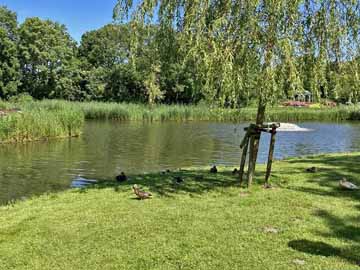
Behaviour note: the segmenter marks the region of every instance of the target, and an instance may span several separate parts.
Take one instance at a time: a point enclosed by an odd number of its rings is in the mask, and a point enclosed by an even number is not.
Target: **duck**
[[[215,165],[210,169],[210,173],[217,173],[218,171],[217,167]]]
[[[341,188],[351,190],[359,190],[359,187],[356,185],[346,180],[348,179],[344,178],[341,181],[340,179],[339,185]]]
[[[239,171],[236,167],[232,172],[233,176],[234,175],[239,173]]]
[[[147,199],[151,198],[152,196],[152,194],[151,193],[140,190],[140,189],[136,184],[132,186],[134,193],[140,200]]]
[[[174,177],[173,176],[173,180],[178,184],[185,182],[184,181],[184,179],[182,177],[178,176]]]
[[[116,177],[116,181],[119,182],[123,182],[127,181],[127,177],[124,172],[121,172],[121,174],[117,176]]]
[[[317,172],[317,168],[315,167],[309,167],[311,168],[307,168],[306,171],[307,172],[313,173]]]

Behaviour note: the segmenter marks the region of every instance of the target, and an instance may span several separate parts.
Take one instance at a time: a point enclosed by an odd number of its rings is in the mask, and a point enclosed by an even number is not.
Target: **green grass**
[[[22,113],[11,113],[6,116],[0,116],[0,143],[17,142],[21,142],[53,138],[77,136],[81,133],[84,121],[84,116],[82,111],[76,108],[56,109],[43,108],[36,103],[32,104],[29,104],[22,106]]]
[[[72,190],[61,193],[44,195],[40,197],[0,207],[0,269],[167,269],[312,269],[359,269],[360,257],[360,192],[341,191],[336,184],[343,176],[360,185],[360,153],[318,156],[275,162],[272,180],[275,188],[266,190],[261,187],[264,166],[258,166],[257,183],[250,192],[239,188],[237,180],[231,173],[229,168],[220,168],[219,174],[211,175],[205,170],[193,169],[167,174],[132,175],[128,183],[118,185],[110,181],[86,190]],[[153,199],[141,201],[135,199],[130,187],[135,182],[153,193]],[[185,183],[178,185],[171,182],[174,175],[184,176]],[[310,166],[318,167],[318,172],[313,174],[304,172]],[[299,265],[296,260],[305,263]]]

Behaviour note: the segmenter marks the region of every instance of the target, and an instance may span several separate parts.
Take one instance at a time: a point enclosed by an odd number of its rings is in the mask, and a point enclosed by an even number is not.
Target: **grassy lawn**
[[[337,184],[342,177],[360,185],[360,153],[318,156],[275,162],[272,181],[276,188],[264,190],[258,182],[249,193],[238,187],[237,179],[231,173],[231,168],[221,168],[217,175],[208,174],[208,170],[192,169],[166,174],[152,174],[133,176],[128,183],[119,185],[109,183],[85,190],[71,190],[63,193],[51,194],[5,206],[0,207],[0,269],[198,269],[360,269],[360,192],[339,190]],[[135,199],[130,187],[136,182],[153,193],[153,199],[141,201]],[[173,175],[181,175],[186,181],[182,184],[175,184],[172,180]],[[305,168],[316,166],[320,169],[314,174],[306,173]],[[262,181],[264,166],[259,165],[257,179]]]

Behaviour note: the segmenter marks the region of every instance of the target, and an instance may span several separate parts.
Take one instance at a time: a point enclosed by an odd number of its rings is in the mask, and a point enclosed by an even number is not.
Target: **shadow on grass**
[[[314,241],[303,239],[299,240],[294,240],[289,242],[288,245],[291,248],[297,251],[317,256],[330,257],[338,257],[346,260],[351,263],[355,265],[360,266],[360,259],[358,251],[359,251],[359,246],[349,246],[345,248],[341,249],[320,241]]]
[[[339,181],[345,178],[360,187],[360,154],[353,155],[331,156],[321,156],[311,157],[294,160],[288,160],[287,162],[291,164],[300,164],[307,167],[316,166],[319,170],[315,173],[308,173],[307,182],[316,184],[317,186],[313,187],[305,186],[289,187],[289,189],[317,195],[337,197],[345,197],[360,200],[360,192],[358,191],[344,190],[339,188]]]
[[[329,233],[320,233],[321,236],[328,237],[332,237],[344,239],[357,242],[360,246],[360,230],[359,221],[360,217],[349,217],[345,219],[337,217],[327,211],[319,210],[314,215],[321,218],[325,221],[329,228],[331,232]],[[360,251],[359,253],[359,261],[360,259]]]
[[[338,176],[359,175],[360,173],[360,166],[357,165],[360,164],[360,154],[354,154],[350,155],[341,155],[335,156],[323,155],[312,157],[291,160],[286,160],[290,164],[294,163],[299,164],[308,164],[308,166],[317,166],[321,167],[322,165],[329,166],[333,166],[336,168],[336,172]],[[359,183],[360,185],[360,179],[353,179]],[[331,171],[334,173],[334,170]]]
[[[194,171],[186,170],[181,170],[183,171],[164,173],[158,173],[130,176],[128,181],[121,183],[111,180],[100,180],[100,183],[89,188],[101,189],[106,188],[113,188],[115,192],[120,192],[131,188],[132,185],[136,184],[145,189],[155,193],[161,196],[171,196],[178,193],[202,194],[213,190],[231,187],[239,187],[239,180],[237,175],[234,175],[230,172],[220,172],[216,174],[212,174],[205,170]],[[174,177],[180,177],[183,179],[183,183],[177,183]]]
[[[300,252],[318,256],[330,257],[332,256],[341,258],[355,265],[360,266],[360,227],[358,226],[360,217],[340,218],[327,212],[329,211],[319,210],[314,215],[320,218],[324,219],[329,229],[329,233],[317,232],[320,236],[332,239],[336,238],[349,243],[353,243],[342,248],[336,247],[321,241],[314,241],[303,239],[290,241],[288,244],[289,247]]]
[[[356,191],[344,190],[339,187],[339,181],[344,178],[360,186],[360,154],[349,154],[351,155],[329,156],[328,155],[322,156],[310,157],[286,161],[290,164],[299,164],[299,172],[305,174],[307,173],[301,170],[314,166],[318,168],[317,173],[308,173],[304,185],[300,186],[289,186],[288,189],[330,198],[333,197],[342,198],[345,200],[351,199],[356,201],[360,200],[360,192]],[[344,247],[337,247],[325,242],[313,241],[305,239],[290,241],[287,245],[293,249],[308,254],[327,257],[335,256],[343,259],[353,264],[360,266],[360,228],[358,224],[360,223],[360,216],[356,215],[351,216],[339,217],[327,211],[319,210],[314,213],[315,217],[323,219],[328,228],[328,232],[315,232],[320,236],[326,239],[338,239],[347,243]],[[356,205],[351,209],[360,210],[360,205]]]

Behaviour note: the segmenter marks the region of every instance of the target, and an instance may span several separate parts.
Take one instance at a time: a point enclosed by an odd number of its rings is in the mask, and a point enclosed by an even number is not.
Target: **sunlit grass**
[[[318,156],[275,162],[272,178],[273,189],[264,189],[260,186],[264,176],[264,166],[258,166],[257,182],[250,192],[240,188],[236,176],[232,175],[231,168],[220,168],[217,175],[208,173],[208,169],[191,169],[167,173],[132,175],[126,184],[117,184],[111,180],[89,190],[73,190],[43,196],[0,207],[0,269],[9,269],[194,269],[359,269],[360,255],[359,192],[342,191],[338,187],[338,181],[344,177],[360,185],[360,153]],[[152,200],[137,201],[130,188],[135,182],[154,194]],[[305,169],[315,165],[319,170],[314,174],[306,173]],[[185,182],[181,184],[174,184],[173,176],[182,176]]]

